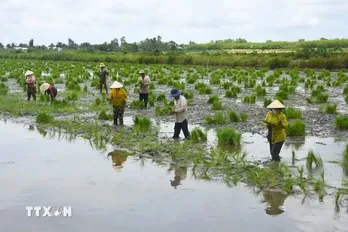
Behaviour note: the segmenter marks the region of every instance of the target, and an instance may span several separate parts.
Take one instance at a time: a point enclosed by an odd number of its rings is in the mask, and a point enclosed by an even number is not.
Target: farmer
[[[268,140],[270,147],[270,152],[272,157],[272,161],[276,161],[279,162],[280,158],[279,154],[285,141],[286,137],[286,130],[288,126],[288,122],[286,117],[284,113],[280,111],[286,107],[282,104],[282,103],[277,100],[276,100],[266,107],[271,110],[268,112],[264,121],[264,126],[267,126],[268,130]]]
[[[25,83],[27,86],[27,99],[29,102],[32,95],[34,101],[35,99],[36,101],[36,81],[32,71],[28,70],[25,74],[26,78],[26,83]]]
[[[102,93],[103,85],[106,91],[106,93],[108,92],[106,80],[107,79],[107,75],[109,74],[104,63],[102,63],[99,65],[100,69],[99,79],[100,81],[100,93]]]
[[[47,83],[43,83],[40,87],[40,89],[43,93],[44,91],[44,95],[49,95],[51,99],[51,101],[54,101],[55,97],[56,99],[57,93],[58,92],[56,87],[52,84]]]
[[[144,107],[147,108],[148,98],[148,89],[150,84],[150,80],[149,76],[145,75],[145,74],[144,70],[140,70],[139,74],[140,74],[137,85],[139,85],[140,86],[139,91],[139,101],[143,101],[144,103]]]
[[[176,99],[174,101],[175,106],[171,113],[175,115],[175,119],[176,119],[175,123],[173,139],[179,139],[179,135],[181,131],[182,130],[186,139],[190,139],[190,133],[188,129],[187,108],[187,103],[186,99],[182,94],[181,96],[181,91],[177,89],[173,89],[172,88],[170,96],[168,97]]]
[[[110,97],[109,99],[111,102],[113,106],[114,124],[114,125],[118,125],[118,118],[119,120],[119,124],[122,125],[123,125],[123,116],[127,100],[128,100],[128,97],[126,92],[123,88],[122,89],[123,85],[117,81],[115,81],[111,86],[110,88],[112,89],[110,93]]]

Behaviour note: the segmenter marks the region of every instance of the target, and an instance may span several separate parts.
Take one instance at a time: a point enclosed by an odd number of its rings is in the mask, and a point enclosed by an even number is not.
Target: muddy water
[[[153,164],[150,160],[140,161],[130,156],[120,161],[122,168],[113,166],[111,158],[105,153],[93,150],[84,140],[69,141],[53,139],[45,139],[35,131],[28,130],[28,126],[16,124],[0,122],[0,140],[1,144],[0,165],[0,215],[1,231],[11,232],[18,231],[106,231],[257,231],[261,232],[278,231],[294,232],[299,231],[307,232],[318,231],[347,231],[348,215],[344,211],[337,215],[334,211],[332,199],[329,197],[320,202],[316,199],[305,199],[294,197],[286,197],[276,192],[265,192],[257,196],[249,189],[242,185],[230,189],[220,182],[208,182],[193,179],[189,168],[186,174],[185,169],[177,170]],[[27,217],[26,206],[70,206],[74,209],[72,217]],[[245,143],[245,149],[249,151],[251,157],[261,158],[267,152],[263,139],[246,133],[242,138],[249,143]],[[320,140],[328,145],[317,146],[324,160],[337,159],[341,144],[332,145],[332,139]],[[307,149],[317,147],[315,138],[308,138],[296,154],[301,157],[305,155]],[[285,146],[282,154],[285,159],[289,159],[290,146]],[[172,187],[178,183],[174,173],[182,178],[180,186]],[[340,176],[333,177],[339,181]],[[162,133],[168,133],[165,128]]]

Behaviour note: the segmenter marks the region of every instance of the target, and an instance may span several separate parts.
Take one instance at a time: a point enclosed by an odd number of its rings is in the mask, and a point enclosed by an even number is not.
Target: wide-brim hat
[[[25,76],[28,76],[34,74],[32,71],[28,70],[27,70],[25,74]]]
[[[44,92],[49,88],[50,84],[46,83],[43,83],[40,87],[40,91],[43,92]]]
[[[99,67],[101,68],[102,67],[106,67],[104,63],[100,63]]]
[[[173,98],[179,96],[182,92],[180,90],[176,89],[172,89],[170,94],[169,97],[169,98]]]
[[[144,70],[140,70],[139,73],[140,74],[145,74],[145,71]]]
[[[112,88],[122,88],[123,86],[120,82],[116,81],[109,87]]]
[[[266,107],[269,109],[282,109],[287,108],[278,100],[276,100],[274,101]]]

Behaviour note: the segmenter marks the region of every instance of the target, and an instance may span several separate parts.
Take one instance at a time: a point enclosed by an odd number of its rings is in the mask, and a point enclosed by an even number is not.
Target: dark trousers
[[[29,101],[31,98],[32,95],[34,101],[35,99],[36,101],[36,87],[28,87],[27,92],[27,100]]]
[[[186,120],[182,121],[184,122],[179,123],[175,123],[174,131],[174,135],[173,137],[174,139],[178,139],[181,131],[182,130],[185,137],[185,138],[189,138],[190,137],[190,133],[188,129],[188,121]]]
[[[125,107],[126,106],[122,106],[116,107],[114,105],[113,109],[114,123],[114,125],[118,125],[118,118],[119,120],[119,124],[122,125],[123,125],[123,118]]]
[[[144,105],[146,109],[147,107],[148,99],[148,95],[150,94],[146,93],[139,93],[139,101],[144,101]]]
[[[284,143],[284,141],[276,143],[273,143],[275,144],[269,143],[270,145],[270,151],[272,158],[273,161],[280,161],[280,157],[279,155],[281,150]]]
[[[100,93],[102,93],[103,85],[106,91],[107,94],[108,91],[106,81],[107,80],[100,80]]]

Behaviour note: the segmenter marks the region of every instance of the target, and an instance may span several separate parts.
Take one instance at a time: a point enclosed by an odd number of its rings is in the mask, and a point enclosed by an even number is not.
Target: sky
[[[93,44],[98,44],[125,36],[127,42],[133,42],[161,35],[163,42],[172,40],[178,43],[187,43],[191,41],[199,43],[215,40],[242,38],[255,42],[263,42],[267,40],[278,41],[296,41],[300,39],[313,40],[323,38],[348,38],[348,0],[170,0],[31,0],[1,0],[0,11],[1,31],[0,42],[4,44],[11,43],[28,43],[32,37],[35,44],[46,45],[60,41],[66,43],[70,37],[76,43],[89,42]]]

